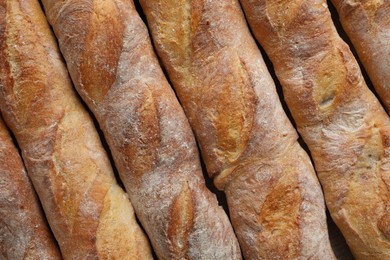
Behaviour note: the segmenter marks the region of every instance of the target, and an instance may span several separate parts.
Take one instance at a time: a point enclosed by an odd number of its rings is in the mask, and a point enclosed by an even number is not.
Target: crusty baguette
[[[246,259],[282,259],[309,258],[330,259],[334,257],[328,240],[323,195],[309,158],[297,142],[297,135],[283,110],[274,85],[265,65],[260,52],[251,36],[238,2],[234,0],[199,0],[195,1],[183,0],[179,2],[172,0],[140,0],[141,5],[146,15],[157,50],[165,66],[197,137],[209,175],[215,178],[215,184],[226,193],[231,218],[244,255]]]
[[[333,23],[325,0],[296,0],[288,1],[254,0],[241,0],[249,22],[255,35],[270,57],[283,88],[285,99],[301,133],[311,152],[319,178],[323,187],[327,205],[335,222],[341,230],[356,259],[390,259],[390,120],[378,101],[367,87],[357,63],[348,47],[338,35]]]
[[[160,259],[242,259],[238,243],[227,215],[219,205],[215,197],[205,186],[195,141],[187,119],[161,69],[152,47],[146,27],[138,14],[132,1],[126,0],[99,0],[71,1],[43,0],[47,16],[54,29],[71,75],[77,89],[96,117],[105,135],[122,179],[139,218],[149,236],[156,253]]]
[[[44,260],[55,259],[62,259],[56,243],[48,227],[48,225],[43,215],[32,185],[26,173],[23,163],[17,150],[0,115],[0,259],[12,259],[16,260],[23,259],[40,259]]]
[[[152,259],[148,241],[136,221],[132,207],[126,195],[116,182],[113,172],[92,120],[76,95],[52,34],[37,0],[0,0],[0,103],[4,118],[20,145],[27,170],[44,209],[50,226],[59,244],[64,259],[115,259]]]
[[[342,25],[352,42],[375,88],[387,111],[390,113],[390,0],[332,0],[339,14]]]

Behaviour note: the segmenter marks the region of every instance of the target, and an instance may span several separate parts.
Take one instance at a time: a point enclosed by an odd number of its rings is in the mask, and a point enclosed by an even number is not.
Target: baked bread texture
[[[49,229],[33,187],[25,171],[24,166],[17,149],[14,144],[4,123],[0,115],[0,259],[31,259],[54,260],[62,259],[57,245]]]
[[[141,5],[146,16],[155,46],[195,133],[209,174],[213,178],[217,187],[226,193],[231,219],[240,243],[245,259],[333,259],[334,257],[329,243],[325,215],[325,208],[322,192],[309,158],[297,141],[297,134],[283,110],[273,81],[265,65],[260,52],[250,33],[238,1],[232,0],[192,0],[140,0]]]
[[[61,250],[62,256],[67,259],[152,259],[149,243],[136,221],[132,207],[125,193],[117,184],[109,161],[92,120],[78,98],[74,90],[54,38],[38,1],[32,0],[0,0],[0,107],[6,122],[14,134],[21,149],[26,168],[41,202],[50,226]]]
[[[333,219],[341,230],[356,259],[390,259],[390,119],[378,101],[368,88],[364,80],[358,65],[349,48],[338,35],[333,23],[325,0],[297,0],[287,1],[241,0],[249,22],[256,37],[266,51],[272,61],[278,77],[282,85],[285,98],[297,125],[298,129],[309,148],[315,164],[316,170],[324,191],[326,202]]]
[[[368,74],[386,110],[390,113],[390,22],[390,1],[386,0],[332,0],[339,14],[339,17],[343,27],[354,46],[364,67]]]
[[[215,196],[206,187],[202,172],[196,144],[191,129],[183,111],[161,69],[151,44],[147,29],[136,10],[133,1],[125,0],[98,0],[68,1],[42,0],[49,21],[53,27],[73,81],[78,91],[97,119],[111,150],[121,178],[133,203],[137,216],[148,234],[157,256],[161,259],[241,259],[240,249],[232,227],[226,214],[218,204]]]

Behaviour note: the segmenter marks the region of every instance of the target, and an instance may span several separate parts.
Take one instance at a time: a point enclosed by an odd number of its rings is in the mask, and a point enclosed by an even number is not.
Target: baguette
[[[0,115],[0,259],[30,259],[53,260],[62,259],[57,245],[49,229],[46,221],[41,211],[40,205],[33,188],[24,168],[23,163]]]
[[[241,259],[240,249],[232,227],[226,214],[218,204],[216,198],[205,186],[195,140],[183,111],[163,73],[156,58],[146,27],[136,11],[133,1],[123,0],[67,1],[43,0],[48,20],[52,24],[76,88],[97,119],[111,150],[121,178],[128,192],[137,214],[150,239],[156,253],[160,259]]]
[[[179,2],[171,0],[141,0],[140,2],[146,16],[157,50],[183,106],[198,140],[209,175],[214,178],[215,185],[226,193],[231,219],[246,259],[307,259],[311,258],[326,259],[334,258],[329,242],[326,224],[325,207],[322,192],[309,158],[297,142],[297,134],[288,119],[281,106],[274,83],[266,68],[260,52],[250,34],[238,1],[234,0],[199,0],[195,1],[183,0]]]
[[[27,170],[39,197],[53,233],[59,244],[64,259],[152,259],[150,248],[146,238],[136,221],[132,207],[126,195],[116,182],[110,164],[92,120],[75,93],[53,36],[44,16],[38,1],[26,0],[0,0],[0,105],[4,118],[20,145]]]
[[[390,119],[378,101],[366,85],[358,65],[349,48],[338,35],[333,23],[325,0],[295,0],[287,2],[259,0],[241,0],[249,22],[255,35],[270,57],[283,88],[285,99],[301,133],[311,152],[331,216],[342,232],[356,259],[390,259],[390,130]]]
[[[390,1],[386,0],[332,0],[339,14],[342,25],[352,42],[375,88],[387,111],[390,112],[390,33]]]

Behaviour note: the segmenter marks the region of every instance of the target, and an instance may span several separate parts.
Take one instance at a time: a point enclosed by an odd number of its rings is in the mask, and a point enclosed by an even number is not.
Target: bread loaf
[[[214,178],[216,186],[226,192],[231,219],[240,243],[245,259],[307,259],[311,258],[330,259],[334,257],[329,243],[325,217],[325,210],[322,192],[309,158],[297,142],[297,135],[283,110],[274,85],[265,65],[260,52],[250,34],[238,1],[234,0],[183,1],[141,0],[141,5],[145,13],[157,51],[166,69],[189,119],[198,140],[209,175]]]
[[[378,101],[367,87],[357,63],[348,47],[338,35],[333,23],[325,0],[297,0],[287,1],[241,0],[249,22],[255,35],[270,57],[282,86],[287,104],[297,124],[298,128],[309,148],[315,164],[316,170],[324,191],[326,202],[333,219],[341,230],[356,259],[390,259],[390,120]]]
[[[116,182],[109,161],[100,141],[92,120],[76,96],[52,34],[37,0],[0,0],[0,106],[6,122],[14,134],[21,149],[27,170],[42,204],[52,231],[59,244],[64,259],[152,259],[147,239],[136,222],[132,207],[126,195]]]
[[[24,168],[23,163],[1,117],[0,118],[0,259],[38,259],[47,260],[62,259],[55,240],[52,236],[42,212],[34,190]]]
[[[48,19],[54,29],[74,83],[80,94],[96,117],[108,142],[121,178],[128,192],[137,214],[151,241],[157,256],[161,259],[241,259],[240,249],[227,215],[219,205],[215,197],[205,186],[196,145],[188,122],[158,63],[145,26],[136,10],[133,2],[128,0],[105,0],[61,1],[43,0]]]
[[[352,42],[379,96],[388,112],[390,112],[390,35],[390,1],[386,0],[331,0],[337,9],[342,25]]]

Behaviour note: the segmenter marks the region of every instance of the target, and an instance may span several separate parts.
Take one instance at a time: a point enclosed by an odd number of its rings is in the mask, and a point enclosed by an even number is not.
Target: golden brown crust
[[[77,89],[98,120],[110,147],[121,178],[125,185],[138,216],[149,236],[158,257],[164,259],[241,259],[240,249],[227,215],[219,205],[214,195],[206,188],[202,174],[195,141],[187,120],[181,107],[163,74],[155,55],[145,26],[131,1],[116,0],[104,1],[99,0],[63,1],[44,0],[43,2],[48,18],[54,29],[71,75]]]
[[[389,151],[390,145],[390,120],[376,98],[368,89],[361,74],[359,67],[348,47],[339,37],[333,24],[325,0],[300,0],[290,1],[287,7],[279,1],[253,0],[241,0],[253,31],[273,62],[278,77],[282,84],[285,97],[300,132],[308,145],[314,160],[317,172],[323,187],[327,204],[333,218],[345,237],[356,258],[361,259],[388,259],[390,255],[390,225],[389,221],[390,207],[389,189],[390,185]]]
[[[64,259],[96,258],[101,257],[124,259],[152,258],[147,240],[136,222],[133,210],[125,194],[117,184],[108,159],[102,146],[92,120],[76,96],[52,34],[41,9],[38,1],[16,0],[0,0],[0,7],[0,61],[0,91],[1,109],[5,119],[20,145],[29,175],[41,201],[49,223],[58,242]]]
[[[216,185],[226,192],[231,218],[245,258],[250,259],[274,259],[313,258],[330,259],[334,258],[329,242],[326,225],[324,203],[320,187],[309,159],[297,142],[297,135],[282,108],[273,82],[262,59],[260,52],[251,36],[238,2],[234,0],[200,0],[196,1],[184,0],[141,0],[140,2],[147,18],[156,47],[189,119],[200,145],[209,174],[214,177]]]
[[[61,259],[61,255],[54,238],[49,230],[48,225],[42,212],[34,190],[24,168],[23,163],[0,115],[0,258],[5,259],[41,259],[45,260],[54,259]]]
[[[353,44],[375,88],[387,111],[390,112],[390,47],[389,43],[390,39],[390,1],[386,0],[332,0],[337,9],[342,24],[344,29],[347,33]]]

